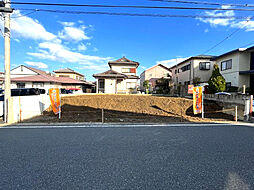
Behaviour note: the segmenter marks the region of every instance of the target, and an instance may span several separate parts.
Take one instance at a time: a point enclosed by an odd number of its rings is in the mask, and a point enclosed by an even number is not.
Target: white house
[[[221,75],[225,78],[227,87],[233,86],[235,87],[242,88],[244,84],[247,88],[250,88],[254,93],[254,46],[249,48],[239,48],[223,54],[213,59],[218,65],[220,69]]]
[[[139,63],[135,61],[132,61],[126,58],[127,57],[123,57],[119,59],[114,61],[109,61],[108,64],[110,68],[110,70],[98,74],[94,74],[93,76],[94,78],[95,76],[97,85],[96,90],[97,93],[116,94],[120,94],[133,93],[137,92],[138,82],[139,78],[136,74]]]

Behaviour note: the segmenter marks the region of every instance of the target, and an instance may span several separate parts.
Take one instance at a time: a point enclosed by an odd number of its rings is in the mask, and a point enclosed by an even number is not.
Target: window
[[[59,77],[71,77],[68,75],[59,75]]]
[[[37,88],[44,87],[44,83],[42,82],[33,82],[32,85],[32,87]]]
[[[191,67],[189,63],[188,65],[184,66],[181,68],[182,72],[184,72],[188,70],[190,70]]]
[[[127,89],[134,88],[136,88],[136,83],[134,82],[128,82],[126,83],[127,85]]]
[[[25,88],[25,83],[17,83],[17,88]]]
[[[23,65],[21,65],[21,72],[23,72]]]
[[[149,77],[152,77],[152,74],[149,74]]]
[[[221,62],[221,71],[227,70],[232,68],[232,59],[229,60]]]
[[[130,73],[131,71],[131,69],[129,68],[122,68],[122,73]]]
[[[175,74],[177,74],[177,70],[175,70]]]
[[[211,63],[209,62],[200,62],[199,65],[199,69],[202,70],[210,70],[210,67]]]

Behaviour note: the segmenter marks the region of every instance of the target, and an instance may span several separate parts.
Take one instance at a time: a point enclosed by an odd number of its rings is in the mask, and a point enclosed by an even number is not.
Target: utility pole
[[[5,123],[9,123],[11,122],[10,117],[10,113],[12,113],[13,109],[12,104],[10,100],[11,96],[11,92],[10,69],[10,13],[14,12],[13,11],[11,8],[10,0],[6,0],[3,2],[1,2],[1,6],[2,5],[5,7],[0,7],[0,12],[3,12],[4,14],[4,43],[5,53],[4,57],[5,63],[5,72],[4,91],[4,115]]]

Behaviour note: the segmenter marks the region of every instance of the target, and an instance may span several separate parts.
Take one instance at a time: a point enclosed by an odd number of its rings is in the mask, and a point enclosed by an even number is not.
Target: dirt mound
[[[208,122],[218,118],[229,119],[233,119],[224,114],[214,114],[206,115],[207,119],[201,119],[200,115],[193,115],[192,106],[192,100],[183,98],[165,97],[141,95],[82,95],[78,96],[68,96],[62,98],[62,116],[60,120],[55,116],[50,108],[41,117],[35,118],[31,121],[46,122],[102,122],[102,108],[104,112],[104,122],[122,122],[145,123],[154,122],[158,123],[179,122],[197,122],[204,121]],[[211,110],[220,110],[221,108],[215,104],[208,104],[205,108],[206,111]]]

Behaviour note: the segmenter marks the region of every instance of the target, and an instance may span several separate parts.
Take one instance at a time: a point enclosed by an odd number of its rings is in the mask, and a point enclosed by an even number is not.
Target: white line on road
[[[68,124],[56,125],[52,124],[47,125],[43,124],[39,125],[33,124],[14,125],[10,126],[0,127],[0,129],[28,129],[47,128],[128,128],[147,127],[210,127],[215,126],[213,127],[220,126],[250,126],[254,127],[254,124],[248,123],[235,123],[237,124],[229,123],[194,123],[196,124],[190,123],[183,123],[179,124]]]

